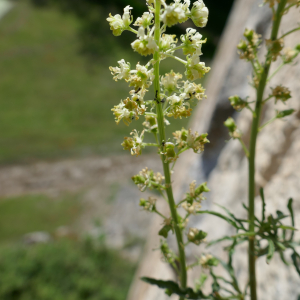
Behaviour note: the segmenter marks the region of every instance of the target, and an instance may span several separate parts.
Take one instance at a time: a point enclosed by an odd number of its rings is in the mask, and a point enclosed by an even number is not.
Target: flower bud
[[[286,110],[277,112],[276,118],[283,118],[290,115],[296,111],[293,109],[288,109],[290,110]]]
[[[199,260],[200,265],[205,268],[208,268],[213,266],[217,266],[219,262],[218,260],[211,255],[209,254],[205,255],[202,255],[200,259]]]
[[[204,240],[207,235],[207,233],[201,230],[200,231],[196,228],[189,228],[189,231],[187,235],[188,240],[193,243],[197,245],[198,245]]]
[[[175,151],[175,146],[174,144],[170,142],[166,142],[164,146],[163,154],[165,155],[165,162],[175,162],[178,157]]]
[[[247,106],[247,101],[243,100],[243,99],[236,95],[234,96],[229,97],[229,99],[230,103],[235,110],[239,110],[239,111],[243,109],[243,108]]]
[[[207,23],[208,19],[208,15],[209,13],[208,9],[203,2],[203,0],[199,0],[195,2],[194,2],[193,6],[191,10],[191,18],[194,24],[198,27],[205,27]]]
[[[241,135],[237,129],[237,127],[233,118],[229,117],[224,123],[224,125],[228,128],[229,132],[229,134],[233,139],[240,138],[241,136]]]

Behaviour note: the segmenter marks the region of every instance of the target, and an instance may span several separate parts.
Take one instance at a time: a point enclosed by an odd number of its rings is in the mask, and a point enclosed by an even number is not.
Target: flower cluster
[[[284,63],[287,64],[293,62],[295,58],[299,55],[300,51],[300,44],[299,44],[294,48],[285,48],[283,49],[283,53],[282,58]]]
[[[275,99],[275,103],[279,100],[283,102],[285,102],[289,99],[291,98],[291,93],[289,89],[288,88],[281,85],[279,85],[274,88],[270,88],[272,89],[272,94],[271,94]]]
[[[276,61],[278,56],[282,54],[279,52],[283,49],[284,43],[283,39],[272,40],[270,39],[266,39],[266,45],[269,51],[271,60],[274,61]]]
[[[114,113],[115,117],[115,120],[117,124],[123,119],[123,122],[128,126],[132,121],[133,120],[137,120],[139,119],[138,115],[142,115],[145,113],[146,109],[145,105],[139,105],[134,101],[129,98],[128,98],[123,101],[121,100],[120,104],[111,109]]]
[[[120,36],[123,31],[128,29],[130,24],[133,22],[132,17],[130,11],[133,8],[128,5],[124,9],[124,13],[122,17],[118,14],[114,16],[113,16],[110,14],[109,13],[109,18],[107,18],[108,23],[109,21],[110,28],[115,36]]]
[[[189,228],[189,230],[187,236],[188,240],[193,243],[197,245],[198,245],[202,242],[206,240],[205,239],[207,235],[207,233],[201,230],[199,230],[196,228]]]
[[[149,170],[146,166],[146,168],[139,172],[139,174],[132,177],[133,182],[137,185],[140,190],[140,191],[144,191],[148,188],[153,189],[158,189],[160,190],[165,188],[166,187],[162,184],[165,178],[159,172],[155,173],[151,170]]]
[[[130,150],[132,156],[133,155],[139,155],[142,153],[142,149],[146,146],[143,145],[144,134],[144,130],[139,136],[139,134],[135,129],[129,134],[133,136],[131,137],[126,137],[124,138],[124,142],[120,145],[122,145],[124,150]]]
[[[240,111],[248,105],[248,102],[239,97],[240,96],[235,95],[230,97],[229,96],[229,100],[231,105],[235,110]]]
[[[176,146],[177,146],[179,150],[192,148],[195,153],[200,153],[204,151],[204,145],[210,142],[207,138],[207,133],[199,135],[198,136],[198,132],[195,132],[195,134],[192,134],[191,129],[187,130],[183,128],[182,129],[182,130],[173,132],[173,135],[176,141]]]
[[[151,212],[156,211],[156,203],[157,199],[153,197],[149,196],[147,200],[143,198],[140,199],[140,201],[139,205],[145,210]]]
[[[261,42],[261,35],[257,34],[254,30],[245,29],[244,34],[244,38],[245,36],[246,40],[241,40],[237,47],[239,51],[238,52],[239,56],[240,54],[240,59],[244,59],[248,61],[251,61],[255,59],[258,48]]]
[[[183,200],[181,205],[186,211],[189,215],[192,214],[196,214],[201,208],[201,203],[205,198],[202,194],[202,193],[210,191],[206,185],[206,183],[203,183],[196,188],[196,181],[193,181],[189,186],[189,191],[186,195],[185,199]]]
[[[199,260],[199,264],[204,268],[209,268],[213,266],[217,266],[219,261],[210,254],[205,254],[207,255],[201,255],[200,259]]]

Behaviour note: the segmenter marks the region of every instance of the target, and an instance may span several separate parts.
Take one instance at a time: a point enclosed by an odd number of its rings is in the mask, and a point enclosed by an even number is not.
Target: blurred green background
[[[111,34],[106,18],[109,12],[122,14],[123,7],[130,5],[134,7],[133,14],[135,19],[146,10],[145,1],[137,0],[21,0],[12,2],[14,6],[0,21],[0,115],[0,164],[1,168],[43,161],[49,162],[67,158],[77,159],[94,155],[100,156],[115,155],[122,153],[121,141],[135,126],[127,127],[123,124],[116,125],[111,111],[112,107],[127,96],[129,89],[125,83],[114,83],[108,67],[117,65],[117,61],[123,58],[133,65],[139,61],[144,64],[145,59],[132,52],[129,44],[135,37],[127,32],[116,38]],[[53,243],[28,247],[20,244],[19,240],[25,233],[44,230],[51,233],[62,224],[71,225],[82,213],[82,205],[79,195],[65,193],[55,201],[47,195],[19,195],[15,197],[0,196],[0,299],[6,300],[87,299],[120,300],[125,298],[135,267],[135,263],[125,263],[118,253],[108,249],[98,240],[95,246],[90,240],[79,241],[75,239],[59,240]],[[203,59],[207,62],[211,61],[229,13],[233,0],[206,0],[210,15],[207,27],[199,31],[209,40],[203,47]],[[162,63],[162,72],[172,69],[180,70],[180,66],[172,61],[167,60]],[[183,33],[193,23],[186,23],[170,29],[178,34]],[[174,121],[168,131],[178,126]],[[179,126],[182,127],[186,123],[185,119]]]

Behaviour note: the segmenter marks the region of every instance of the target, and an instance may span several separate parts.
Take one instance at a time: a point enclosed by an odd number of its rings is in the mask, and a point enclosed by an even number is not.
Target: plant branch
[[[171,176],[168,162],[166,162],[164,154],[161,154],[164,172],[166,187],[167,185],[166,191],[167,195],[172,218],[174,223],[174,228],[178,246],[180,266],[180,274],[181,288],[186,288],[187,280],[187,276],[184,245],[183,242],[182,233],[178,223],[178,220],[171,182]],[[164,117],[161,103],[159,100],[156,104],[157,117],[159,134],[159,139],[161,147],[166,140],[165,131]],[[155,74],[154,84],[155,94],[157,99],[160,99],[160,93],[159,70],[159,62],[160,54],[157,50],[154,54],[154,76]],[[161,0],[155,0],[155,25],[154,38],[157,45],[159,45],[160,39],[160,16]],[[184,300],[184,297],[180,297],[180,300]]]
[[[249,209],[248,213],[249,225],[249,232],[254,232],[255,226],[255,201],[254,203],[255,195],[255,165],[256,143],[259,125],[260,121],[260,117],[263,104],[263,96],[266,85],[271,63],[270,54],[270,50],[266,57],[266,61],[262,71],[261,77],[259,83],[257,90],[257,96],[255,110],[255,115],[252,122],[250,143],[249,160],[249,201],[248,205]],[[249,239],[248,255],[249,273],[249,280],[251,300],[257,300],[256,283],[256,271],[255,240],[255,236],[250,236]],[[277,39],[279,29],[282,17],[287,0],[282,0],[278,5],[277,10],[274,17],[271,35],[271,40],[273,41]]]

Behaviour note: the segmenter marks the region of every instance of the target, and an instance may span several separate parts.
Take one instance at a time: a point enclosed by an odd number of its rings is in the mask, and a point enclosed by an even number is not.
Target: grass
[[[35,231],[45,231],[52,233],[60,226],[69,226],[73,224],[81,213],[81,205],[78,199],[73,195],[66,194],[59,199],[52,199],[43,195],[27,195],[11,198],[0,199],[0,244],[12,242],[17,240],[24,234]]]
[[[115,148],[116,140],[128,131],[124,126],[115,126],[110,109],[115,101],[119,101],[127,92],[127,86],[120,84],[117,89],[110,75],[107,62],[96,66],[89,71],[85,57],[78,53],[78,43],[77,36],[78,20],[68,15],[64,15],[54,9],[35,9],[25,2],[19,2],[16,6],[0,23],[0,69],[5,70],[2,74],[0,82],[0,125],[1,129],[0,144],[0,159],[1,163],[53,157],[73,154],[84,155],[94,151],[110,152]]]
[[[43,245],[38,245],[30,247],[0,248],[0,271],[1,275],[0,286],[0,299],[5,300],[97,300],[125,300],[134,272],[135,266],[133,263],[127,261],[116,252],[103,247],[95,246],[91,241],[81,242],[73,242],[61,241]]]

